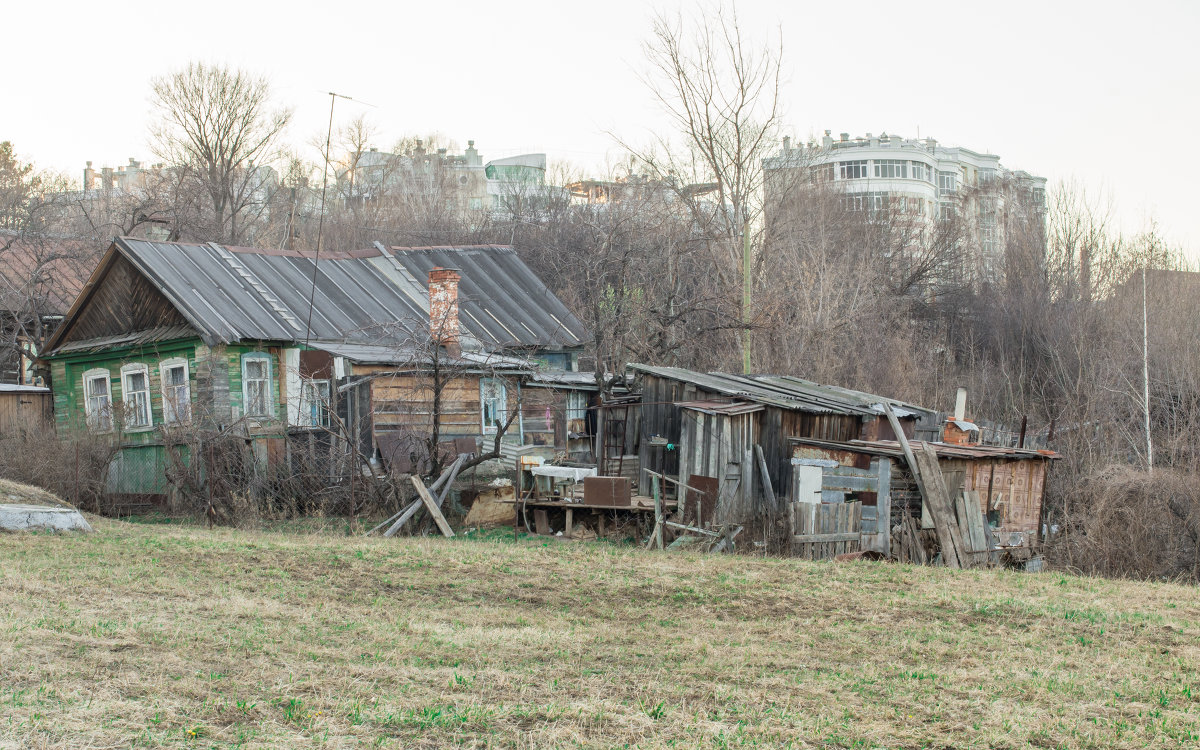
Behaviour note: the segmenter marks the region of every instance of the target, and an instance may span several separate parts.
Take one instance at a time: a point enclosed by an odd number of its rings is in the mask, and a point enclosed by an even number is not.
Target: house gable
[[[116,336],[163,328],[186,328],[194,332],[189,322],[163,294],[132,263],[119,253],[110,251],[109,258],[85,292],[53,343],[56,348],[70,343]]]

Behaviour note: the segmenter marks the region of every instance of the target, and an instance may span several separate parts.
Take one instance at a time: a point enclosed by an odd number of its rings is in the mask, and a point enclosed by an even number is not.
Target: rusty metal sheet
[[[584,504],[608,507],[631,507],[631,491],[629,478],[624,477],[586,477],[584,481]]]
[[[701,475],[691,475],[688,479],[688,484],[700,492],[700,499],[699,516],[693,519],[697,526],[703,527],[704,523],[714,521],[720,485],[719,478]],[[695,503],[689,499],[689,508],[685,508],[685,518],[688,512],[695,514]]]

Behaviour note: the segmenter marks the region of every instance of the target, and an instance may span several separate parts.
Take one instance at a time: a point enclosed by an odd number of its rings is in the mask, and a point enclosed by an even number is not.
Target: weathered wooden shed
[[[931,410],[873,394],[823,385],[791,376],[705,373],[679,368],[631,364],[642,399],[638,449],[641,467],[672,477],[706,477],[716,480],[723,494],[738,493],[738,497],[724,497],[717,502],[729,520],[752,515],[765,487],[757,457],[759,449],[775,496],[784,497],[791,495],[793,471],[789,438],[802,437],[833,441],[895,438],[882,406],[890,403],[908,438],[936,439],[940,433],[940,415]],[[643,471],[640,493],[649,493],[649,480]]]
[[[836,442],[792,437],[792,462],[798,469],[792,499],[801,500],[803,484],[817,489],[821,504],[856,502],[862,504],[862,548],[890,553],[890,529],[901,523],[906,515],[918,520],[922,529],[933,529],[933,524],[898,442],[889,440]],[[986,517],[996,548],[1018,555],[1026,554],[1037,545],[1041,526],[1046,472],[1050,462],[1061,457],[1052,451],[991,446],[932,442],[943,478],[951,496],[960,501],[962,493],[978,493],[980,510]]]

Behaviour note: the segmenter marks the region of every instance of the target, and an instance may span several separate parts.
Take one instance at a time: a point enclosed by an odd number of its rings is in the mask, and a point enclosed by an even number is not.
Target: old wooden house
[[[313,253],[116,238],[48,344],[45,357],[54,393],[54,415],[60,430],[83,429],[111,436],[122,447],[108,477],[111,492],[153,496],[164,492],[164,451],[175,435],[201,429],[242,436],[261,470],[288,464],[298,444],[312,446],[316,436],[364,460],[413,465],[429,458],[413,447],[421,443],[488,438],[507,426],[506,440],[548,442],[567,452],[579,408],[595,390],[584,376],[562,386],[536,378],[575,370],[587,330],[507,246],[367,249]],[[526,385],[551,412],[551,419],[525,433],[517,411]]]

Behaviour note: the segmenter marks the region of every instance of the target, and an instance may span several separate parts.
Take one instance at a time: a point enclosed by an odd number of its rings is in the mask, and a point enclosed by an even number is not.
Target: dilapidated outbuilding
[[[715,515],[721,522],[755,515],[768,490],[778,498],[786,497],[792,482],[790,438],[799,437],[835,441],[895,438],[881,405],[891,404],[908,438],[936,440],[941,422],[937,412],[881,396],[816,383],[796,377],[773,375],[736,375],[716,372],[706,373],[671,367],[630,364],[641,398],[638,454],[641,466],[691,485],[716,483]],[[644,471],[640,490],[644,495],[650,490]]]
[[[935,507],[962,538],[963,565],[1005,554],[1016,560],[1029,556],[1038,543],[1047,465],[1058,456],[1051,451],[970,444],[977,430],[959,414],[947,420],[937,411],[886,397],[787,376],[703,373],[677,368],[631,364],[641,397],[638,425],[638,457],[642,469],[641,492],[647,495],[650,471],[669,478],[664,491],[677,500],[686,517],[702,525],[774,523],[785,517],[792,551],[807,557],[828,557],[850,551],[896,556],[893,528],[907,528],[915,544],[928,544],[930,561],[939,547],[931,506],[901,443],[912,443],[922,454],[933,451],[949,508]]]
[[[791,437],[794,482],[790,496],[797,502],[862,504],[862,549],[894,554],[891,528],[901,527],[910,517],[932,542],[935,524],[899,443],[889,440],[834,442]],[[956,504],[962,527],[967,527],[967,516],[981,515],[987,522],[983,540],[966,541],[974,553],[996,550],[1022,560],[1037,548],[1043,519],[1045,481],[1048,464],[1060,456],[1052,451],[940,442],[931,442],[946,489]]]

